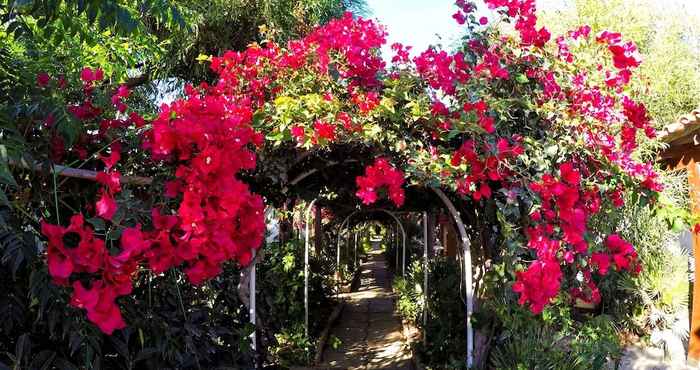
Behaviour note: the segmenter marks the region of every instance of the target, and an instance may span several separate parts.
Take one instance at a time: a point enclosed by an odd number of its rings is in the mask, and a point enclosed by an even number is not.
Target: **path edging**
[[[322,362],[323,352],[327,343],[331,330],[334,325],[339,318],[345,306],[345,301],[341,300],[335,308],[331,314],[323,331],[320,337],[317,345],[316,352],[313,363],[314,365],[318,364]]]
[[[331,314],[321,335],[318,342],[314,359],[313,364],[316,365],[321,363],[323,359],[323,351],[325,348],[332,329],[340,317],[345,306],[345,300],[341,298],[339,302],[336,306]],[[353,278],[349,284],[342,286],[341,292],[345,293],[353,291],[357,289],[357,283],[359,280],[360,274],[360,270],[359,268],[355,270]]]
[[[427,369],[424,364],[420,360],[418,354],[414,350],[413,343],[420,339],[421,334],[417,327],[402,317],[401,319],[402,327],[402,334],[406,343],[408,345],[411,356],[411,362],[413,369],[418,370],[425,370]],[[414,339],[415,336],[418,339]]]

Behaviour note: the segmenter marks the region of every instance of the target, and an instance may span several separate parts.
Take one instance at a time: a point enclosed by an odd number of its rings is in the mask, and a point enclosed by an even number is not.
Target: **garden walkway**
[[[346,305],[338,323],[331,333],[342,342],[339,347],[335,349],[328,347],[324,350],[322,367],[333,369],[364,370],[412,370],[410,353],[402,333],[402,325],[399,317],[394,312],[394,298],[391,288],[391,281],[390,274],[386,267],[382,251],[376,250],[370,253],[369,260],[360,266],[361,276],[361,285],[358,291],[346,294]]]

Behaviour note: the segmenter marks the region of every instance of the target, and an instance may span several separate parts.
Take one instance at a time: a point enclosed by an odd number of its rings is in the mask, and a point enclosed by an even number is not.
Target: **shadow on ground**
[[[394,312],[394,299],[391,289],[391,277],[386,267],[383,254],[379,251],[372,251],[368,261],[360,266],[361,272],[361,283],[358,291],[346,294],[346,305],[337,325],[333,330],[331,335],[339,339],[341,343],[338,348],[326,348],[323,355],[323,362],[318,368],[358,370],[408,370],[412,369],[409,351],[402,335],[402,327],[400,319]]]

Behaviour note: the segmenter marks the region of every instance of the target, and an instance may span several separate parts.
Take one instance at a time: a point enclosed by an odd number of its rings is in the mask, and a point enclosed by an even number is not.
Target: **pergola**
[[[666,126],[663,130],[658,132],[658,137],[669,145],[660,155],[660,159],[669,169],[686,171],[688,177],[689,195],[693,214],[700,214],[700,107],[689,114],[682,117],[675,122]],[[700,270],[694,267],[694,280],[692,278],[690,326],[688,352],[688,362],[695,365],[700,364],[700,284],[693,283],[700,281]],[[700,256],[700,235],[693,233],[692,238],[692,256]]]
[[[304,273],[305,281],[304,293],[305,319],[305,330],[308,336],[309,324],[309,299],[308,295],[309,273],[309,253],[312,248],[317,251],[323,248],[330,248],[336,256],[336,275],[340,272],[341,235],[356,223],[362,221],[362,216],[376,217],[380,214],[386,226],[395,227],[397,234],[390,239],[397,251],[396,260],[396,272],[403,275],[406,270],[406,233],[400,213],[421,214],[421,225],[424,250],[421,258],[426,270],[429,259],[430,240],[440,236],[433,234],[437,225],[444,231],[441,237],[449,255],[459,259],[461,266],[461,276],[465,289],[467,346],[465,355],[467,366],[472,366],[474,357],[474,335],[471,319],[474,308],[474,290],[471,245],[460,209],[441,188],[429,186],[407,186],[406,205],[398,209],[386,201],[367,207],[359,204],[354,194],[355,188],[354,180],[363,168],[363,163],[373,159],[372,148],[335,146],[330,150],[299,152],[282,149],[273,153],[278,160],[274,164],[273,170],[283,169],[276,183],[260,183],[251,185],[267,196],[266,191],[273,189],[268,199],[279,206],[289,199],[306,200],[306,207],[299,216],[303,226],[298,231],[305,243]],[[324,242],[318,238],[320,226],[320,207],[338,211],[342,221],[337,226],[337,239]],[[244,294],[243,301],[248,303],[251,324],[256,322],[255,281],[255,258],[250,267],[245,270],[240,287]],[[428,211],[439,209],[448,216],[437,222],[428,215]],[[330,189],[337,194],[335,200],[324,199],[321,195]],[[426,295],[428,288],[428,274],[424,274],[423,288]],[[250,337],[254,350],[256,345],[255,331]],[[266,172],[268,164],[262,163],[258,171]],[[423,315],[423,321],[427,320],[427,310]],[[316,213],[311,211],[316,205]]]

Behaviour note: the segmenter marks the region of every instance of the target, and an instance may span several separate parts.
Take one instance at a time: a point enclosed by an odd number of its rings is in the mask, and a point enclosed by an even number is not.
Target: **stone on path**
[[[394,311],[394,296],[391,290],[391,284],[390,275],[386,268],[383,255],[378,251],[374,251],[367,262],[360,266],[361,276],[361,286],[358,291],[346,294],[346,305],[338,323],[331,334],[341,340],[341,345],[335,349],[327,347],[323,354],[323,363],[315,368],[324,368],[356,370],[412,370],[410,351],[403,337],[401,320]]]

